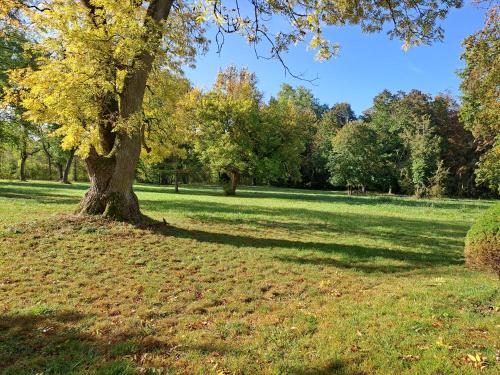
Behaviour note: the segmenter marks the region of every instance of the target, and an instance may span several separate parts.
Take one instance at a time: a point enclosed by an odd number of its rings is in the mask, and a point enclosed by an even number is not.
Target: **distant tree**
[[[261,128],[257,134],[256,151],[256,156],[258,161],[259,167],[254,169],[254,176],[260,181],[269,183],[274,182],[285,182],[289,181],[294,182],[300,181],[301,177],[300,171],[301,163],[301,157],[305,148],[304,135],[305,130],[300,122],[302,118],[300,111],[290,102],[284,102],[271,100],[269,104],[261,108],[260,113]]]
[[[457,102],[447,94],[439,94],[434,99],[432,103],[432,111],[434,120],[436,123],[436,131],[441,139],[440,155],[443,165],[443,169],[449,171],[443,182],[447,193],[453,195],[467,195],[476,194],[477,190],[474,180],[474,172],[479,156],[475,149],[474,139],[470,131],[465,128],[463,123],[459,118],[459,106]]]
[[[320,105],[318,99],[314,97],[313,93],[309,90],[301,86],[294,88],[287,84],[283,84],[276,96],[275,100],[283,107],[289,106],[293,107],[296,114],[296,120],[301,130],[301,134],[303,138],[304,148],[301,158],[301,164],[300,168],[301,172],[302,184],[308,187],[316,185],[319,176],[322,172],[317,168],[316,161],[316,153],[314,149],[314,138],[317,131],[317,123],[325,108],[324,106]]]
[[[357,119],[349,103],[336,103],[329,109],[321,113],[321,118],[316,123],[315,128],[315,132],[312,143],[312,165],[314,169],[315,184],[320,187],[326,187],[329,179],[328,162],[329,157],[332,151],[332,139],[338,130],[349,122]]]
[[[500,87],[499,83],[500,71],[500,7],[498,5],[492,7],[488,13],[484,28],[465,39],[463,44],[464,50],[462,57],[466,66],[461,72],[462,107],[460,113],[461,118],[465,125],[473,134],[481,155],[476,174],[478,183],[486,183],[493,189],[500,192]]]
[[[440,149],[439,138],[433,132],[433,130],[430,126],[430,120],[425,116],[415,120],[418,124],[418,128],[408,136],[408,141],[410,146],[411,156],[411,174],[415,196],[420,197],[428,194],[432,179],[438,167]]]
[[[178,193],[178,178],[183,168],[183,162],[187,160],[188,150],[192,149],[194,132],[191,113],[198,93],[196,90],[191,91],[189,81],[181,75],[167,70],[155,69],[151,72],[151,82],[145,95],[143,107],[144,124],[141,159],[146,163],[152,165],[161,163],[163,167],[167,166],[173,171],[176,191]]]
[[[377,135],[375,131],[365,124],[359,121],[349,123],[337,132],[332,141],[332,152],[330,157],[329,166],[331,174],[331,182],[334,184],[347,186],[349,194],[353,188],[360,188],[364,192],[366,188],[376,184],[382,167],[380,150],[378,148]]]
[[[363,119],[377,134],[377,140],[382,159],[384,163],[384,168],[379,176],[380,188],[388,190],[390,193],[394,190],[405,190],[405,186],[412,186],[408,181],[411,181],[410,172],[410,152],[409,147],[402,136],[403,132],[408,125],[402,120],[410,115],[398,105],[399,101],[398,95],[395,95],[385,90],[373,99],[373,106],[363,114]]]
[[[256,87],[256,78],[254,74],[245,69],[238,71],[233,65],[218,73],[216,81],[212,90],[201,97],[195,111],[195,128],[196,136],[195,149],[200,155],[202,161],[208,165],[213,174],[222,182],[226,194],[234,195],[242,174],[249,173],[258,164],[254,150],[260,128],[259,109],[261,94]]]
[[[345,125],[349,122],[356,120],[356,116],[349,103],[341,102],[342,103],[337,103],[332,106],[327,112],[323,114],[323,118],[326,116],[330,117],[333,122],[338,126],[336,127],[341,127]]]

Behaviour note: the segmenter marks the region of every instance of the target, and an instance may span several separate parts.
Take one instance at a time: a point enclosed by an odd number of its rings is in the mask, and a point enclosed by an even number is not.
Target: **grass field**
[[[141,229],[125,224],[69,216],[87,187],[83,184],[63,185],[45,182],[24,183],[0,181],[0,373],[11,374],[156,374],[467,374],[500,372],[500,304],[499,281],[494,276],[466,270],[462,257],[464,236],[475,218],[493,202],[482,200],[418,200],[411,198],[367,195],[348,197],[345,193],[247,187],[241,189],[236,197],[223,196],[219,188],[204,186],[181,187],[181,194],[175,194],[172,188],[138,184],[136,188],[144,213],[156,219],[165,218],[169,226],[159,229]]]

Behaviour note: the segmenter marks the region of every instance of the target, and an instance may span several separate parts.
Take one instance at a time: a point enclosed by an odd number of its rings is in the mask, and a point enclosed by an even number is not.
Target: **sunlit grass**
[[[73,212],[87,185],[83,184],[63,185],[45,182],[21,183],[4,181],[0,183],[0,370],[8,374],[41,373],[53,374],[84,373],[121,374],[159,370],[164,373],[370,374],[374,373],[457,374],[476,373],[482,365],[486,374],[500,371],[496,358],[500,344],[500,302],[498,281],[494,276],[466,270],[463,264],[463,239],[471,223],[492,201],[447,199],[431,200],[371,195],[350,197],[342,193],[253,187],[242,188],[236,197],[224,197],[218,187],[186,186],[176,195],[170,187],[136,185],[144,214],[156,219],[164,218],[170,225],[160,230],[147,230],[101,220],[61,216]],[[479,353],[480,362],[468,357]]]

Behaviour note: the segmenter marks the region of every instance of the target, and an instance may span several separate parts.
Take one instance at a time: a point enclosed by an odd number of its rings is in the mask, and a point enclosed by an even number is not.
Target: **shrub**
[[[482,216],[475,222],[467,234],[464,253],[466,259],[466,263],[469,267],[481,270],[495,272],[500,278],[500,203],[496,203]]]

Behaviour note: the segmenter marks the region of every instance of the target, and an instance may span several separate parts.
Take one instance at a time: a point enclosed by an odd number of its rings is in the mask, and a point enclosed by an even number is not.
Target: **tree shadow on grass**
[[[287,369],[286,373],[290,375],[346,375],[366,375],[365,373],[353,371],[347,368],[343,362],[337,359],[331,361],[325,365],[316,367],[311,367],[303,366],[305,367]]]
[[[0,369],[3,374],[12,374],[35,373],[43,370],[49,373],[63,374],[72,372],[79,368],[84,368],[94,363],[100,356],[95,339],[70,328],[86,317],[74,311],[40,315],[36,314],[10,315],[0,316]]]
[[[6,187],[1,185],[8,185],[24,189],[28,187],[35,189],[48,189],[79,190],[88,190],[88,183],[77,183],[65,184],[60,182],[54,181],[45,181],[35,180],[35,182],[25,181],[26,182],[18,181],[10,181],[0,182],[1,190]]]
[[[240,235],[181,228],[160,223],[147,226],[149,230],[161,235],[194,240],[205,243],[228,245],[238,248],[253,248],[273,250],[280,249],[298,251],[319,252],[331,256],[341,256],[350,260],[346,262],[330,258],[317,258],[317,262],[326,265],[345,268],[354,268],[364,272],[397,272],[425,268],[463,264],[462,255],[454,252],[438,253],[423,253],[378,247],[361,246],[332,243],[268,238],[262,238]],[[287,261],[294,261],[298,263],[314,263],[314,259],[288,255],[286,256],[278,255],[276,259]],[[372,263],[368,265],[359,263],[369,261],[374,261],[378,258],[393,261],[404,262],[403,266]]]
[[[250,226],[259,230],[278,229],[286,231],[295,236],[300,235],[312,235],[328,238],[335,234],[362,237],[390,242],[396,246],[411,249],[418,248],[430,252],[442,252],[451,251],[456,252],[458,248],[462,248],[464,237],[469,225],[418,219],[410,219],[393,216],[386,216],[370,213],[355,213],[315,210],[301,208],[252,206],[248,205],[238,206],[223,203],[179,200],[159,202],[145,200],[142,205],[147,210],[164,212],[175,211],[201,222],[212,224],[222,224],[231,226],[239,224]]]
[[[492,201],[484,200],[469,200],[448,198],[444,199],[418,199],[406,196],[374,194],[358,195],[348,195],[342,192],[299,189],[290,189],[267,187],[260,187],[246,186],[240,188],[235,197],[226,197],[227,200],[242,198],[269,199],[277,199],[312,202],[337,203],[374,206],[385,204],[397,206],[439,208],[443,209],[484,208],[493,202]],[[180,190],[180,195],[209,196],[225,197],[223,192],[218,186],[204,185],[189,185]],[[162,186],[158,186],[158,188],[153,188],[146,185],[137,185],[133,188],[139,192],[163,192],[166,194],[177,194],[172,190]]]
[[[89,318],[96,318],[75,312],[51,312],[46,314],[33,313],[18,315],[0,315],[0,372],[4,375],[13,375],[43,373],[52,374],[88,373],[109,374],[135,374],[134,368],[135,364],[130,361],[131,357],[140,358],[145,353],[161,353],[167,356],[171,355],[197,353],[204,355],[232,353],[237,355],[241,353],[239,349],[223,343],[211,342],[205,342],[183,345],[173,345],[149,336],[135,332],[129,332],[114,336],[105,335],[99,336],[83,332],[79,327]]]
[[[80,197],[73,197],[69,195],[50,193],[43,193],[39,191],[34,190],[13,191],[9,191],[9,189],[2,188],[0,191],[0,197],[8,198],[13,199],[22,199],[27,200],[34,201],[38,203],[49,204],[76,204],[80,201]]]

